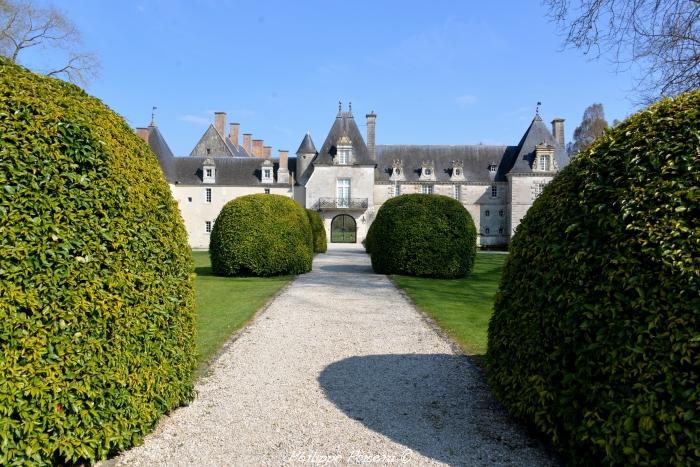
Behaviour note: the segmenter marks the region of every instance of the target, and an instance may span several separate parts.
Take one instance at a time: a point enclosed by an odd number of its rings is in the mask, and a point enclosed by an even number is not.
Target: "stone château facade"
[[[289,158],[287,150],[280,150],[277,157],[272,158],[270,147],[246,133],[239,144],[239,123],[231,123],[229,134],[225,135],[226,113],[216,112],[213,124],[209,126],[188,157],[174,157],[158,128],[154,124],[136,131],[147,141],[157,156],[181,210],[193,248],[208,248],[210,232],[216,217],[225,203],[239,196],[254,193],[273,193],[291,197],[303,206],[320,212],[325,224],[329,242],[361,242],[381,205],[389,198],[410,193],[442,194],[459,200],[474,218],[481,246],[505,245],[540,191],[568,162],[564,146],[564,119],[553,119],[551,133],[537,112],[518,145],[509,146],[479,145],[376,145],[376,113],[366,114],[367,140],[363,138],[351,110],[339,109],[330,130],[318,151],[309,133],[305,135],[294,158]]]

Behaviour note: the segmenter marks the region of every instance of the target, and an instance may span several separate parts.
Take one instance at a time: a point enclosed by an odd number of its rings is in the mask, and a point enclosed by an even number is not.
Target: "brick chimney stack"
[[[226,113],[224,112],[215,112],[214,117],[214,125],[216,129],[222,137],[225,137],[225,131]]]
[[[248,154],[248,155],[252,156],[252,134],[250,133],[244,133],[243,136],[243,147]]]
[[[376,160],[375,141],[376,115],[373,111],[366,115],[367,123],[367,146],[369,155],[372,160]]]
[[[141,127],[136,129],[136,134],[141,138],[148,144],[148,140],[149,130],[150,129]]]
[[[258,157],[262,157],[263,155],[263,140],[261,139],[254,139],[252,143],[253,145],[253,156]]]
[[[565,141],[564,129],[564,125],[565,119],[561,118],[556,118],[551,122],[552,126],[552,132],[554,139],[558,145],[564,147]]]
[[[278,171],[277,175],[278,183],[289,183],[288,157],[288,150],[283,150],[279,149],[279,164]]]
[[[233,146],[237,149],[239,146],[239,136],[240,124],[238,123],[230,123],[230,127],[229,140]]]
[[[272,147],[270,146],[264,146],[263,149],[263,156],[267,158],[270,158],[272,153]]]

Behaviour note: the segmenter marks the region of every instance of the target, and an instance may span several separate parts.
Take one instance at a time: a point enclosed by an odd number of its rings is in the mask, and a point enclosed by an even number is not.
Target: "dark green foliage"
[[[327,250],[327,240],[326,231],[322,220],[318,212],[313,210],[307,209],[308,217],[312,231],[313,239],[313,249],[314,253],[325,253]]]
[[[570,465],[700,465],[700,173],[700,91],[654,105],[609,130],[548,185],[523,220],[513,238],[490,325],[488,345],[489,379],[495,395],[510,412],[524,419],[550,438]]]
[[[0,59],[0,465],[93,462],[138,443],[162,415],[193,397],[192,375],[196,358],[192,261],[182,220],[154,155],[119,116],[72,84],[34,74]]]
[[[476,230],[471,216],[459,202],[446,196],[413,194],[394,197],[383,204],[369,230],[365,244],[366,249],[371,256],[372,266],[377,273],[386,274],[400,274],[429,277],[452,278],[465,277],[473,267],[476,251]]]
[[[225,205],[215,221],[210,240],[210,253],[213,269],[216,274],[226,276],[268,276],[305,273],[311,270],[313,255],[313,240],[311,228],[306,210],[290,198],[279,195],[255,194],[236,198]]]

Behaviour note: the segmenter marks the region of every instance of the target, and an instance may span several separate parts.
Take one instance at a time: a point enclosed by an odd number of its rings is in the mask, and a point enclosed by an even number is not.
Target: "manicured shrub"
[[[305,273],[311,270],[313,255],[313,240],[311,228],[306,210],[290,198],[281,195],[255,194],[236,198],[225,205],[215,221],[210,240],[210,255],[213,269],[216,274],[226,276],[268,276]]]
[[[472,269],[476,252],[476,230],[471,216],[459,202],[449,197],[436,195],[411,194],[393,198],[384,203],[379,210],[369,230],[365,246],[371,257],[372,266],[377,273],[447,278],[465,277]]]
[[[195,364],[192,262],[183,222],[154,154],[118,115],[74,85],[31,73],[2,59],[0,67],[0,465],[73,464],[98,460],[138,443],[163,414],[191,399],[193,395],[192,376]]]
[[[327,240],[326,231],[321,217],[317,211],[307,209],[308,217],[312,232],[313,240],[313,249],[314,253],[325,253],[327,250]]]
[[[597,140],[589,150],[581,154],[546,187],[520,225],[512,241],[489,329],[488,344],[488,377],[495,394],[509,411],[526,420],[551,439],[570,465],[700,465],[700,173],[700,91],[670,100],[665,100],[629,118]]]

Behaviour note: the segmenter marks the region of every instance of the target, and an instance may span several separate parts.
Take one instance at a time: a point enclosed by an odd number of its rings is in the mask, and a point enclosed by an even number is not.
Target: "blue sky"
[[[364,115],[373,109],[377,114],[377,144],[516,144],[532,119],[537,101],[542,101],[541,114],[548,123],[553,117],[565,117],[568,141],[586,106],[602,101],[608,120],[621,119],[635,111],[632,73],[616,73],[614,66],[605,60],[591,61],[578,50],[562,51],[561,39],[539,1],[330,1],[196,1],[154,0],[132,1],[58,0],[54,3],[76,22],[82,33],[86,48],[98,53],[102,62],[101,76],[86,87],[135,127],[148,125],[152,105],[158,106],[156,122],[176,155],[187,155],[217,111],[227,111],[229,119],[241,123],[241,133],[250,132],[276,149],[296,150],[305,132],[310,131],[318,147],[334,120],[339,100],[351,102],[358,123],[364,124]]]

